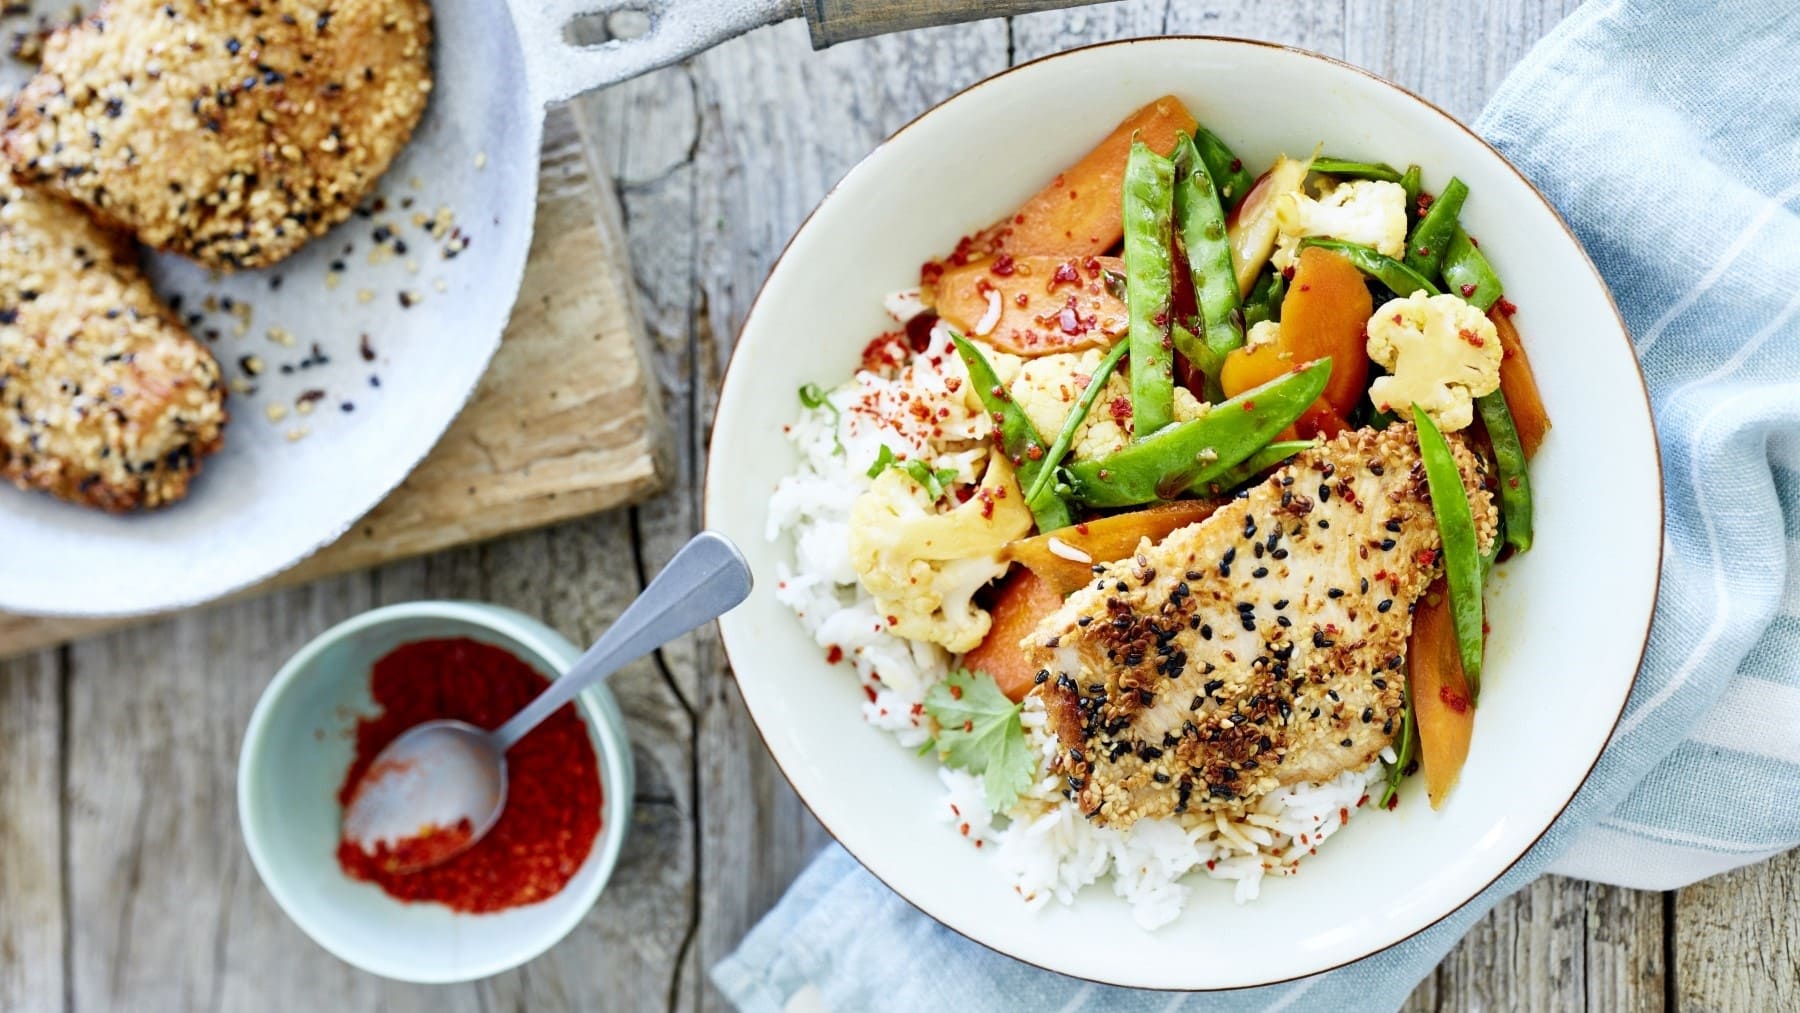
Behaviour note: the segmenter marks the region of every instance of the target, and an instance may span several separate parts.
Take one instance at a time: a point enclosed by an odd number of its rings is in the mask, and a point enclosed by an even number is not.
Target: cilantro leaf
[[[887,445],[882,444],[875,460],[866,473],[868,477],[872,479],[877,477],[888,468],[894,465],[896,459],[891,449]]]
[[[842,415],[838,406],[829,400],[829,392],[816,383],[809,382],[798,389],[798,396],[804,408],[811,410],[822,408],[830,412],[832,419],[832,427],[831,431],[834,444],[834,453],[841,456],[846,452],[839,431]]]
[[[983,777],[987,806],[996,813],[1006,811],[1030,787],[1037,768],[1027,744],[1020,719],[1021,707],[1007,699],[991,676],[956,668],[945,680],[928,689],[923,708],[939,725],[937,740],[945,763]]]
[[[875,478],[890,468],[900,468],[915,480],[928,494],[933,501],[942,498],[950,483],[955,479],[957,472],[953,469],[933,469],[923,460],[900,461],[887,445],[883,444],[867,472],[868,477]]]

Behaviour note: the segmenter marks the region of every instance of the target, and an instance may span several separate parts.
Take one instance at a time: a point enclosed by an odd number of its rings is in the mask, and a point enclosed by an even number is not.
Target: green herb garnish
[[[956,668],[943,681],[930,687],[924,699],[924,710],[939,726],[937,742],[944,763],[983,777],[986,803],[993,812],[1005,812],[1029,788],[1037,767],[1027,745],[1020,717],[1022,706],[1009,701],[989,675]]]

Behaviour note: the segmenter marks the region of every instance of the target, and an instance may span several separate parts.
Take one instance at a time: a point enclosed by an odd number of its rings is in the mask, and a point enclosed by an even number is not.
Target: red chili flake
[[[1069,192],[1069,198],[1074,201],[1078,196],[1078,192],[1072,189]]]
[[[1292,265],[1282,269],[1281,273],[1284,280],[1291,281],[1295,275],[1295,269]]]
[[[972,733],[973,729],[972,720],[965,720],[963,727],[964,733]]]
[[[960,389],[962,381],[959,377],[946,377],[944,381],[945,387],[947,391],[953,393]]]
[[[826,655],[827,663],[835,665],[842,661],[844,654],[842,647],[838,645],[831,645],[828,649]]]
[[[1401,313],[1395,313],[1392,318],[1393,323],[1397,325],[1401,325],[1405,322]]]
[[[1021,291],[1016,294],[1014,298],[1015,305],[1021,308],[1027,307],[1029,302],[1029,295],[1025,292]]]
[[[1310,291],[1310,284],[1303,284],[1299,286],[1299,291]]]
[[[1252,400],[1246,400],[1242,405],[1242,409],[1247,412],[1249,411],[1253,411],[1255,407],[1255,402]]]
[[[473,847],[440,864],[407,874],[393,871],[395,860],[405,853],[382,848],[372,857],[348,842],[339,842],[336,859],[349,876],[374,883],[401,901],[439,903],[459,912],[480,913],[537,903],[559,892],[582,867],[599,833],[602,792],[592,739],[572,704],[555,713],[508,753],[508,803],[496,825]],[[346,806],[379,752],[401,733],[424,721],[448,717],[491,730],[516,713],[548,686],[548,679],[506,650],[465,638],[444,638],[404,644],[377,660],[370,673],[370,693],[382,712],[359,720],[355,729],[357,750],[338,793],[339,804]],[[439,847],[466,828],[438,828],[414,842]]]
[[[1399,796],[1397,792],[1387,801],[1386,808],[1390,811],[1396,809],[1399,803]]]
[[[1499,310],[1502,314],[1509,317],[1513,315],[1517,312],[1517,306],[1509,300],[1503,297],[1497,301],[1495,308]]]
[[[941,263],[934,261],[927,261],[920,266],[920,277],[921,287],[934,287],[941,278],[944,272],[944,267]]]
[[[970,834],[970,824],[965,822],[961,824],[959,829],[961,834],[966,837]]]
[[[1109,412],[1115,420],[1121,423],[1131,418],[1132,412],[1130,401],[1127,397],[1121,396],[1113,399],[1109,405]]]
[[[1015,224],[1023,224],[1026,219],[1024,214],[1020,213],[1015,215],[1013,220]]]
[[[1430,254],[1430,248],[1422,246],[1416,249],[1419,257],[1428,257]]]
[[[1339,812],[1341,825],[1347,825],[1349,818],[1349,811],[1347,807],[1341,807]]]
[[[1480,244],[1477,238],[1471,235],[1467,237],[1471,245],[1479,250]]]
[[[1102,272],[1102,266],[1097,257],[1089,256],[1083,262],[1083,266],[1091,278],[1099,278]]]
[[[1433,549],[1424,549],[1418,551],[1415,556],[1416,561],[1420,566],[1429,567],[1435,564],[1437,557],[1437,550]],[[1378,575],[1378,579],[1385,579],[1386,576],[1385,571]]]
[[[1473,284],[1464,284],[1460,286],[1460,292],[1464,298],[1472,297],[1476,290],[1477,286]]]
[[[1029,443],[1026,449],[1026,456],[1033,461],[1041,460],[1044,456],[1045,452],[1044,448],[1035,443]]]
[[[1508,479],[1508,486],[1515,489],[1520,487],[1520,480],[1518,476],[1513,476]]]
[[[876,690],[870,685],[864,685],[863,688],[868,701],[872,704],[878,700],[878,695]]]
[[[1075,261],[1069,260],[1058,264],[1047,286],[1047,291],[1054,291],[1059,285],[1068,284],[1079,284],[1080,278]]]
[[[1365,793],[1359,799],[1356,804],[1356,807],[1360,808],[1369,801],[1369,795]]]
[[[1468,712],[1469,704],[1467,698],[1457,693],[1447,686],[1441,686],[1439,694],[1441,701],[1452,710],[1459,714]]]
[[[890,627],[898,625],[899,620],[897,616],[893,615],[889,615],[885,617],[887,622]]]
[[[1003,254],[994,261],[990,268],[990,272],[995,275],[1004,277],[1014,275],[1015,263],[1011,255]]]
[[[1485,343],[1485,339],[1473,331],[1468,329],[1463,329],[1459,331],[1459,336],[1467,343],[1476,348],[1484,347]]]
[[[1242,163],[1240,159],[1234,158],[1229,165],[1229,171],[1234,173],[1242,170]]]

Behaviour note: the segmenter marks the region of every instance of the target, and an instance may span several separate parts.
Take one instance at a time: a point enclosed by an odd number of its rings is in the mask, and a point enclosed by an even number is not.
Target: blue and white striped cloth
[[[1095,986],[1028,967],[961,939],[920,915],[834,847],[820,857],[713,978],[746,1011],[778,1010],[802,990],[831,1009],[1274,1009],[1291,1005],[1392,1009],[1494,903],[1547,871],[1653,890],[1675,887],[1800,846],[1800,58],[1800,20],[1790,0],[1593,0],[1551,33],[1506,81],[1476,124],[1558,206],[1606,277],[1632,331],[1650,385],[1664,457],[1669,525],[1661,596],[1642,674],[1613,741],[1572,805],[1534,850],[1495,886],[1431,930],[1345,969],[1290,984],[1212,996],[1175,996]]]

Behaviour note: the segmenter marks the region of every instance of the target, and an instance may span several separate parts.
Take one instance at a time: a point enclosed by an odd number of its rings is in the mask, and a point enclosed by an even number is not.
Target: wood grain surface
[[[612,886],[570,940],[521,969],[474,985],[428,988],[390,984],[352,970],[317,949],[280,914],[249,868],[235,830],[233,767],[248,710],[278,662],[326,625],[374,605],[427,597],[481,597],[535,613],[577,641],[593,637],[699,523],[698,488],[716,387],[738,325],[774,255],[827,188],[875,143],[934,102],[1010,64],[1085,42],[1170,31],[1247,35],[1312,48],[1372,68],[1470,120],[1511,65],[1570,8],[1573,0],[1503,0],[1475,7],[1414,0],[1303,4],[1259,0],[1135,1],[850,43],[813,55],[801,22],[752,33],[689,62],[577,102],[581,131],[617,188],[656,391],[675,435],[669,486],[640,506],[235,602],[0,665],[0,1009],[713,1010],[724,1004],[704,976],[768,907],[826,838],[767,760],[711,634],[689,637],[615,677],[634,743],[640,781],[631,836]],[[1498,906],[1415,991],[1407,1009],[1762,1009],[1792,1006],[1800,931],[1800,860],[1792,855],[1666,896],[1547,878]]]
[[[640,499],[663,484],[670,467],[666,421],[649,381],[647,342],[636,311],[623,231],[610,181],[597,178],[584,150],[572,110],[555,111],[545,123],[538,209],[527,268],[504,339],[471,400],[424,462],[389,497],[336,542],[254,590],[253,594],[583,516]],[[0,659],[131,624],[133,620],[46,619],[0,613]]]

